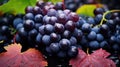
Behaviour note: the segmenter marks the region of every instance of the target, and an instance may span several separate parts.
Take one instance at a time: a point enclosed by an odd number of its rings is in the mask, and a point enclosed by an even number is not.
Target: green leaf
[[[101,4],[86,4],[81,6],[77,9],[76,13],[82,15],[94,17],[94,13],[93,12],[95,8],[99,7],[103,7],[103,5]]]
[[[44,0],[47,1],[51,2],[55,4],[58,2],[62,2],[64,0]]]
[[[4,13],[8,12],[17,14],[18,13],[25,13],[25,9],[28,5],[33,6],[34,6],[37,0],[9,0],[8,2],[0,6],[0,12]]]

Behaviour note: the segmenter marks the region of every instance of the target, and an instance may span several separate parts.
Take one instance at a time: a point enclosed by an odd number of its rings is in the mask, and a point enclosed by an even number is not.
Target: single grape
[[[89,33],[91,31],[91,27],[90,24],[86,23],[84,23],[81,28],[83,32]]]
[[[96,32],[92,31],[87,35],[89,36],[87,36],[89,40],[95,40],[97,36]]]
[[[51,33],[50,36],[52,42],[54,42],[58,41],[58,35],[55,33]]]
[[[67,39],[62,39],[59,43],[61,49],[64,50],[68,50],[71,44],[69,40]]]
[[[20,18],[15,18],[13,22],[13,26],[16,28],[19,23],[23,23],[23,20]]]
[[[26,15],[22,18],[26,20],[28,19],[33,20],[34,18],[34,17],[33,13],[29,13],[25,14]]]
[[[104,36],[101,34],[97,34],[96,40],[100,42],[104,40]]]
[[[33,13],[36,14],[42,14],[42,9],[40,7],[36,6],[33,8]]]
[[[26,28],[23,27],[19,28],[18,33],[20,36],[20,37],[25,38],[27,37],[28,33],[25,29]]]
[[[66,29],[63,33],[63,38],[70,38],[71,36],[71,32],[67,30]]]
[[[38,33],[35,40],[38,44],[41,44],[42,40],[42,35],[39,33]]]
[[[68,56],[71,57],[76,57],[78,53],[78,50],[76,46],[71,46],[69,50],[68,51]]]
[[[34,17],[36,23],[42,23],[43,17],[41,14],[39,14],[35,15],[35,19]]]
[[[43,25],[39,27],[38,30],[40,34],[44,35],[45,33],[45,25]]]
[[[95,16],[96,15],[101,14],[105,13],[104,12],[103,8],[96,8],[94,11]]]
[[[33,13],[33,7],[32,6],[28,6],[25,8],[25,12],[28,13]]]
[[[72,12],[68,15],[69,20],[73,20],[71,21],[76,22],[79,20],[79,17],[76,13]]]
[[[50,36],[48,35],[44,35],[42,38],[42,43],[46,45],[50,45],[51,41]]]
[[[71,45],[76,45],[77,43],[77,39],[76,38],[72,36],[70,39]]]
[[[57,2],[55,5],[55,9],[59,10],[63,10],[64,8],[63,4],[64,5],[62,2]]]
[[[59,33],[63,33],[64,29],[65,29],[63,24],[57,23],[56,22],[54,26],[55,28],[55,32]]]
[[[73,32],[75,28],[75,25],[73,21],[67,21],[66,25],[65,23],[65,28],[70,31]]]
[[[89,48],[92,49],[96,49],[100,48],[100,45],[98,41],[90,41],[89,44]]]
[[[60,50],[59,43],[51,43],[49,47],[50,47],[51,51],[56,53],[57,52]]]
[[[26,30],[30,30],[33,29],[35,24],[33,20],[25,20],[23,23],[23,25]]]
[[[48,16],[56,16],[57,12],[55,9],[49,9],[47,13]]]
[[[33,29],[29,31],[28,36],[33,39],[35,39],[38,33],[36,29]]]
[[[45,29],[46,34],[50,34],[50,33],[54,32],[54,26],[50,24],[46,24],[48,25],[45,25],[44,31]]]
[[[58,13],[57,15],[58,21],[59,23],[66,24],[67,20],[68,20],[66,14],[62,13]]]

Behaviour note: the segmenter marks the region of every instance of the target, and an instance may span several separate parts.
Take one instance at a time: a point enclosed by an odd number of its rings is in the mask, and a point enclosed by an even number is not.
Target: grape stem
[[[2,40],[1,39],[0,44],[4,42],[4,40]]]
[[[107,21],[108,20],[104,17],[109,13],[116,12],[120,12],[120,10],[109,10],[111,11],[107,11],[103,14],[102,19],[99,25],[98,23],[98,26],[101,26],[103,23],[103,21]]]
[[[89,48],[87,48],[87,53],[89,56]]]

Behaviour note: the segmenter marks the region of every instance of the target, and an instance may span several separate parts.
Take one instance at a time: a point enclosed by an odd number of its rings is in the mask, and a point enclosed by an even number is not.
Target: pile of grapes
[[[25,10],[26,14],[25,15],[21,14],[14,15],[10,14],[4,14],[4,15],[0,17],[0,52],[1,52],[5,51],[3,47],[9,44],[15,42],[15,43],[19,43],[23,46],[22,51],[28,50],[26,49],[31,48],[35,48],[41,51],[43,51],[42,52],[48,60],[48,66],[55,64],[57,65],[62,64],[67,65],[70,58],[73,58],[77,56],[78,52],[78,48],[80,48],[84,50],[85,52],[89,47],[89,53],[91,53],[95,50],[101,48],[102,48],[106,50],[111,53],[111,54],[110,58],[113,59],[117,66],[120,62],[119,57],[120,53],[120,14],[117,12],[112,12],[108,14],[105,16],[106,20],[103,20],[103,15],[105,13],[106,9],[102,8],[96,8],[94,11],[95,17],[81,16],[77,15],[76,13],[71,11],[72,10],[66,9],[64,7],[65,5],[61,2],[59,2],[54,5],[53,3],[49,2],[38,1],[34,7],[30,6],[27,6]],[[103,21],[101,22],[102,19]],[[54,61],[55,59],[55,63]]]

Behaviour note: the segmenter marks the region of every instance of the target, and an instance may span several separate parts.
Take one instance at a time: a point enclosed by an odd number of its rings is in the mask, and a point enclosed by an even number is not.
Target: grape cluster
[[[61,2],[59,2],[55,5],[54,5],[50,2],[44,2],[40,1],[38,2],[37,2],[35,7],[31,7],[31,6],[26,7],[26,14],[22,17],[24,18],[15,18],[13,22],[13,25],[14,27],[17,31],[16,36],[15,38],[17,43],[21,43],[23,47],[24,51],[25,50],[30,47],[41,49],[41,48],[46,51],[49,56],[57,56],[62,58],[67,57],[75,57],[77,55],[78,51],[77,46],[76,48],[77,42],[77,41],[81,39],[82,37],[82,31],[78,29],[77,30],[76,23],[79,19],[79,17],[76,13],[69,11],[71,10],[65,9],[64,11],[63,7],[63,3]]]
[[[13,34],[12,29],[13,31],[12,23],[15,16],[12,14],[6,14],[8,13],[4,14],[4,15],[0,17],[0,43],[1,41],[0,46],[0,52],[5,51],[3,47],[13,42],[13,39],[12,41],[13,37],[13,36],[12,32]]]
[[[102,48],[106,50],[112,54],[111,56],[112,58],[116,63],[117,64],[119,64],[120,62],[120,60],[115,58],[118,58],[120,53],[119,54],[120,50],[120,40],[119,42],[120,38],[119,40],[120,34],[120,14],[116,12],[110,13],[109,13],[105,16],[106,20],[107,21],[103,20],[103,24],[101,26],[100,24],[103,17],[103,13],[105,12],[105,9],[101,8],[96,8],[94,11],[95,16],[94,18],[92,17],[80,17],[80,19],[76,24],[77,28],[81,30],[83,32],[83,36],[81,40],[80,40],[78,44],[82,47],[83,50],[87,50],[85,49],[89,48],[91,52],[97,49]]]

